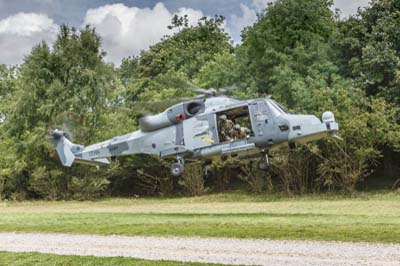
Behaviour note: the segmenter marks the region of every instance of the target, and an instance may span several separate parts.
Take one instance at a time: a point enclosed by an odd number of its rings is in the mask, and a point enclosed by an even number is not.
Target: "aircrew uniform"
[[[221,135],[225,138],[224,141],[229,141],[233,138],[232,131],[234,124],[231,119],[226,119],[221,121],[220,131]]]
[[[247,133],[249,130],[243,127],[238,126],[240,125],[235,125],[233,129],[232,130],[232,134],[235,140],[242,139],[246,138],[247,137]]]

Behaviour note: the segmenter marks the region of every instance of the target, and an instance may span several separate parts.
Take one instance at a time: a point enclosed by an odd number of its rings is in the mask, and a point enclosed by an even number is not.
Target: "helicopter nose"
[[[333,113],[329,111],[322,113],[322,123],[316,116],[312,115],[293,115],[289,118],[290,120],[291,130],[289,134],[289,141],[292,141],[300,143],[305,143],[310,141],[317,140],[324,137],[328,134],[334,134],[338,129],[338,125],[335,121],[335,118]]]

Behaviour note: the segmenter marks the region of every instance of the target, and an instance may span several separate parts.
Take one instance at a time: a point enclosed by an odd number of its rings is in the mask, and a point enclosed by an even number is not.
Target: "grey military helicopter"
[[[244,159],[259,157],[258,168],[268,170],[270,166],[268,152],[280,146],[287,145],[292,148],[299,144],[317,140],[329,135],[339,138],[336,134],[339,128],[332,112],[327,111],[322,114],[322,122],[315,115],[308,115],[290,114],[274,100],[269,97],[265,98],[245,100],[238,100],[222,95],[227,90],[203,89],[196,89],[204,95],[200,99],[196,98],[173,105],[161,113],[153,115],[144,115],[139,118],[140,130],[85,147],[81,145],[72,143],[67,132],[56,129],[52,129],[50,133],[51,138],[56,147],[57,152],[63,166],[71,167],[74,162],[79,163],[100,166],[110,164],[108,157],[137,154],[148,154],[174,160],[170,168],[172,176],[180,176],[184,171],[185,162],[189,162],[201,159],[207,161],[225,159],[229,157]],[[240,136],[226,136],[230,132],[223,131],[224,125],[228,121],[247,134]]]

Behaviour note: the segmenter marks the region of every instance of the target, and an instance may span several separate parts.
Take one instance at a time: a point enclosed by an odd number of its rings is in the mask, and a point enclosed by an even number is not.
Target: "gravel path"
[[[138,237],[83,235],[53,234],[43,233],[0,233],[0,250],[15,252],[35,252],[72,255],[88,255],[110,257],[118,256],[157,260],[166,260],[204,262],[231,264],[262,265],[286,265],[290,266],[309,265],[400,265],[400,244],[376,244],[329,242],[301,241],[250,240],[226,238],[189,238],[167,237]]]

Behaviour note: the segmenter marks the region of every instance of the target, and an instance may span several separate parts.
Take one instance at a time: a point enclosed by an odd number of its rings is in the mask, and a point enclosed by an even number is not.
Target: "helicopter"
[[[184,172],[185,162],[200,160],[208,161],[225,159],[229,157],[242,159],[246,159],[259,157],[258,168],[264,170],[270,170],[269,151],[287,144],[292,150],[298,144],[302,144],[329,136],[341,139],[336,135],[339,127],[332,112],[327,111],[322,114],[322,121],[313,115],[291,114],[270,97],[244,100],[238,100],[221,94],[227,90],[203,89],[196,90],[204,95],[200,98],[196,98],[178,103],[155,115],[143,115],[138,117],[140,129],[134,132],[109,139],[86,147],[72,142],[67,131],[52,128],[50,135],[62,165],[70,168],[74,162],[83,164],[94,165],[98,167],[110,164],[109,157],[138,154],[154,155],[166,160],[171,159],[170,171],[173,176],[181,176]],[[246,132],[240,136],[227,136],[227,132],[223,129],[227,122],[241,132]]]

